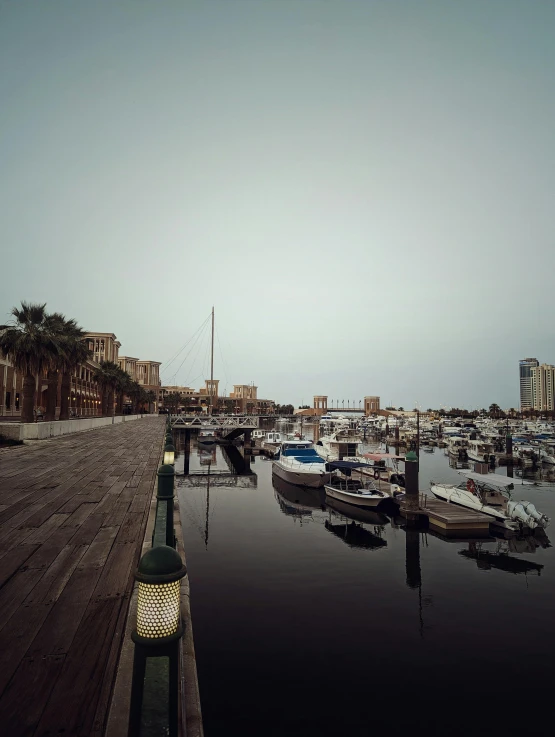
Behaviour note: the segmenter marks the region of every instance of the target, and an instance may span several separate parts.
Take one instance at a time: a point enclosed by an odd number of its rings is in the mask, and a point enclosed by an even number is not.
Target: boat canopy
[[[358,468],[368,468],[369,464],[365,462],[336,460],[326,463],[326,471],[339,470],[347,475],[350,475],[351,471]]]
[[[507,487],[515,484],[515,483],[526,485],[533,485],[532,482],[512,478],[498,474],[493,473],[481,474],[464,470],[460,470],[459,473],[477,482],[498,486],[502,486]]]
[[[383,459],[393,459],[405,461],[405,456],[398,455],[386,453],[367,453],[362,455],[363,457],[374,461],[380,461]]]

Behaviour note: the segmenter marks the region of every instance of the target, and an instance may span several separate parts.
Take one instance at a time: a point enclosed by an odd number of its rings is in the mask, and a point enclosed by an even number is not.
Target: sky
[[[228,393],[234,383],[255,383],[259,396],[282,403],[311,404],[315,394],[356,403],[366,395],[379,395],[383,406],[518,406],[518,359],[530,356],[555,364],[553,305],[555,186],[555,3],[544,0],[131,0],[0,0],[0,320],[24,299],[76,318],[86,330],[116,333],[123,354],[162,362],[162,381],[199,387],[209,375],[207,318],[214,305],[216,329],[214,376]]]

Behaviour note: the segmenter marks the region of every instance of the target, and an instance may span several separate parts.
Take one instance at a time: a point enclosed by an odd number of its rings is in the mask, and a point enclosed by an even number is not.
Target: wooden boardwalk
[[[161,452],[164,424],[164,417],[147,418],[0,451],[0,732],[12,736],[78,735],[99,737],[103,734],[133,583],[133,572],[138,562]]]

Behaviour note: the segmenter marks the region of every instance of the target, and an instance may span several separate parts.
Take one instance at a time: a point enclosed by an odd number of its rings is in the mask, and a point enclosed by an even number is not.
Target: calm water
[[[190,472],[211,469],[210,491],[204,478],[185,479],[179,491],[190,580],[195,644],[206,737],[281,735],[305,736],[370,735],[383,728],[390,735],[404,734],[407,727],[432,734],[524,734],[554,730],[551,701],[555,629],[555,549],[533,540],[444,540],[428,532],[404,531],[400,521],[381,515],[325,507],[318,493],[281,484],[277,490],[272,485],[271,462],[256,458],[249,477],[230,481],[213,474],[229,470],[219,447],[213,454],[191,448]],[[428,488],[430,480],[461,481],[438,448],[434,454],[421,454],[420,489]],[[531,499],[541,511],[555,518],[554,487],[517,487],[514,497]]]

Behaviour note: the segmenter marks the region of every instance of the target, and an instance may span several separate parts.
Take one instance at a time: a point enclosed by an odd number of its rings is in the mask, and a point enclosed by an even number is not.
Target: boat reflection
[[[273,474],[272,481],[276,500],[281,510],[284,514],[298,518],[307,517],[311,517],[315,510],[324,510],[325,493],[323,489],[303,487],[292,484]]]
[[[513,557],[509,555],[508,551],[500,550],[493,552],[482,548],[482,543],[469,543],[468,550],[457,551],[459,555],[468,559],[474,560],[480,570],[489,570],[494,569],[512,573],[516,575],[536,572],[539,576],[544,565],[532,562],[525,559]]]
[[[330,520],[325,520],[325,528],[330,532],[341,539],[351,548],[359,548],[372,550],[381,548],[387,546],[387,541],[376,532],[372,532],[360,524],[352,520],[346,519],[342,522],[334,523]]]
[[[324,521],[325,528],[334,535],[340,538],[350,547],[371,550],[387,547],[387,541],[385,537],[385,527],[390,521],[385,514],[372,509],[358,508],[339,500],[326,497],[326,508],[330,516]],[[370,529],[364,525],[371,525]]]

